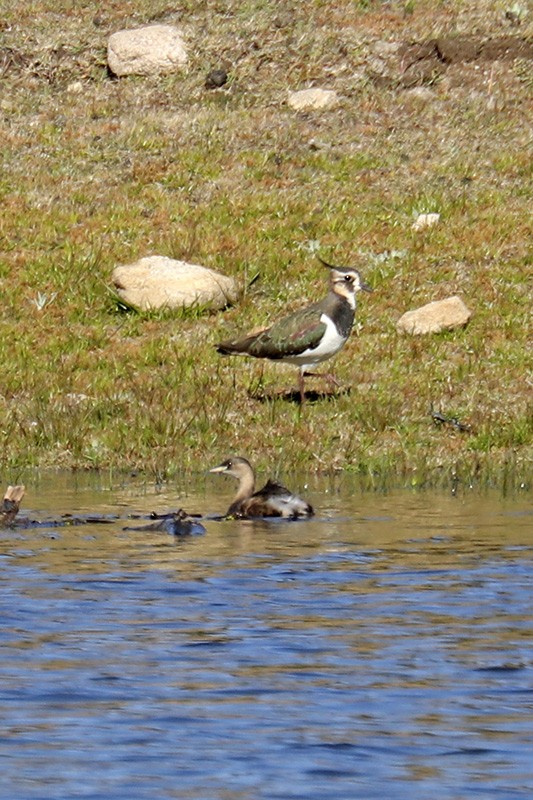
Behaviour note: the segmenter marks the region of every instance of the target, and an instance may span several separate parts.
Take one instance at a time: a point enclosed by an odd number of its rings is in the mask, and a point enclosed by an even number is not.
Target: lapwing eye
[[[354,280],[352,275],[347,274],[346,276],[345,274],[345,281],[349,283],[354,281],[352,280]]]

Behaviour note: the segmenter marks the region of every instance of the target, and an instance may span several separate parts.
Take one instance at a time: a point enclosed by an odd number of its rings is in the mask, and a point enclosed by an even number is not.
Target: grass
[[[530,87],[527,60],[452,64],[423,94],[372,82],[377,41],[421,41],[441,34],[474,33],[481,38],[531,35],[531,18],[511,28],[502,2],[317,2],[293,9],[283,3],[229,2],[215,14],[211,4],[119,3],[101,11],[97,2],[62,3],[61,25],[57,25],[57,2],[14,0],[2,17],[0,56],[11,53],[2,74],[0,276],[3,301],[0,316],[2,466],[4,481],[13,482],[27,467],[142,471],[159,480],[205,468],[233,452],[245,454],[268,472],[350,470],[369,486],[446,484],[456,479],[510,486],[529,485],[531,461],[530,231],[531,137],[526,109]],[[326,274],[312,255],[316,249],[334,261],[358,265],[376,291],[361,298],[355,333],[334,363],[336,374],[352,392],[310,403],[302,410],[275,393],[295,384],[295,369],[217,356],[213,346],[220,338],[255,327],[324,293]],[[248,281],[260,274],[238,305],[221,313],[182,312],[122,313],[109,287],[113,267],[151,253],[186,258]],[[192,57],[186,73],[154,78],[109,79],[104,52],[109,32],[155,21],[183,26]],[[475,313],[467,329],[421,339],[398,335],[394,323],[405,310],[457,293]],[[311,85],[336,89],[342,98],[338,110],[297,114],[286,107],[286,91]],[[228,89],[211,93],[202,86],[207,70],[224,63],[231,78]],[[418,213],[440,212],[440,225],[417,234],[410,229]],[[432,423],[431,408],[470,425],[470,432]],[[265,401],[249,397],[261,387]]]

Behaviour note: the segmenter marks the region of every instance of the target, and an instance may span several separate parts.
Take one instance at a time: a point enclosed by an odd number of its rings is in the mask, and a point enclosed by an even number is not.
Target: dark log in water
[[[21,485],[7,487],[0,512],[0,528],[11,527],[24,528],[47,527],[61,527],[91,524],[112,524],[121,518],[117,515],[83,515],[63,514],[52,519],[38,520],[18,516],[21,501],[25,493],[25,487]],[[175,536],[196,535],[205,533],[205,529],[196,515],[189,515],[183,508],[176,511],[163,514],[152,513],[146,516],[132,515],[128,519],[147,519],[152,520],[151,524],[138,526],[125,526],[123,530],[165,532]]]

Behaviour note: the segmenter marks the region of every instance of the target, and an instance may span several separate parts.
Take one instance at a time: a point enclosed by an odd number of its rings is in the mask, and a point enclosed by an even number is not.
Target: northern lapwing
[[[328,294],[321,300],[282,318],[271,326],[237,340],[227,340],[217,345],[217,351],[225,356],[239,354],[294,364],[299,367],[299,383],[300,403],[305,401],[304,381],[306,376],[315,374],[307,371],[335,355],[345,344],[352,329],[356,307],[356,293],[361,290],[371,292],[372,288],[365,283],[357,269],[331,265],[319,257],[320,262],[330,270],[330,284]],[[322,376],[339,385],[332,374]]]
[[[295,519],[313,516],[314,512],[311,505],[280,484],[269,479],[262,489],[255,491],[255,473],[249,461],[242,457],[235,456],[228,459],[218,466],[211,469],[210,473],[223,473],[236,478],[239,482],[238,490],[225,516],[240,519],[274,517],[281,517],[289,519]]]

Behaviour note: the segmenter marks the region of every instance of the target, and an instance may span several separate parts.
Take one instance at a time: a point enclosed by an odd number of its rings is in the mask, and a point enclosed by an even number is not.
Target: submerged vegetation
[[[61,14],[51,0],[13,1],[1,17],[0,224],[2,475],[11,483],[28,467],[140,470],[159,479],[202,469],[233,452],[247,456],[270,472],[351,470],[373,486],[388,481],[417,485],[476,480],[514,486],[530,480],[532,425],[531,402],[531,118],[527,115],[532,60],[460,61],[413,86],[376,78],[376,52],[389,52],[391,43],[462,34],[527,38],[531,18],[513,24],[503,2],[402,2],[268,3],[114,3],[102,12],[100,3],[66,4]],[[347,391],[299,407],[283,393],[295,383],[294,369],[242,359],[223,360],[214,350],[217,340],[263,325],[324,293],[328,276],[313,254],[318,251],[331,261],[358,267],[375,292],[360,298],[354,334],[331,366]],[[253,282],[239,305],[221,313],[132,313],[118,304],[109,286],[113,267],[151,253],[183,258]],[[105,62],[106,37],[115,30],[158,21],[183,26],[192,58],[187,72],[158,78],[110,79]],[[458,293],[475,314],[466,329],[434,336],[410,337],[396,333],[395,323],[403,311]],[[286,105],[287,91],[313,85],[336,89],[342,100],[337,108],[320,112],[295,112]],[[211,91],[203,87],[206,73],[222,64],[231,74],[227,88]],[[417,213],[439,212],[441,224],[423,231],[411,230]],[[434,422],[432,410],[461,423]]]

